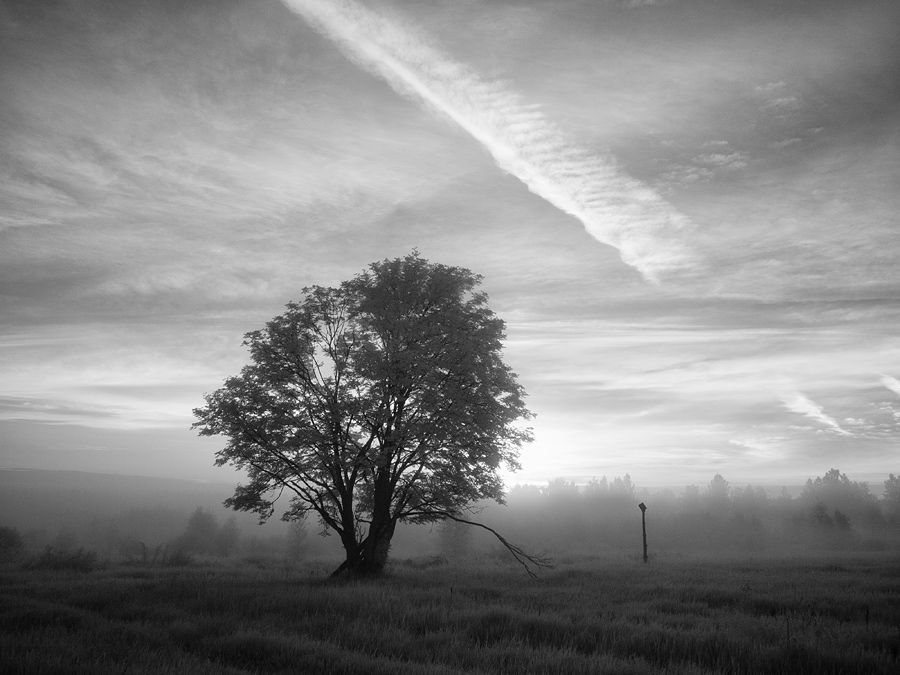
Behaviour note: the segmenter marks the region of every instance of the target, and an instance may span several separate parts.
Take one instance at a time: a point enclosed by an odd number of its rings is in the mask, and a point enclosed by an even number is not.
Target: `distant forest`
[[[507,510],[489,509],[487,520],[510,538],[533,548],[544,547],[550,551],[587,553],[595,550],[626,549],[639,550],[641,533],[639,503],[645,503],[650,554],[660,554],[727,551],[800,553],[812,550],[883,550],[900,546],[900,478],[892,474],[882,487],[852,480],[835,468],[820,477],[808,480],[799,495],[794,498],[786,488],[774,495],[762,487],[734,487],[719,473],[704,487],[689,485],[679,494],[669,488],[652,493],[635,485],[627,474],[624,478],[591,480],[585,487],[558,478],[545,487],[515,486],[509,493]]]
[[[504,537],[529,551],[553,556],[607,554],[641,557],[641,503],[645,504],[650,560],[719,553],[776,555],[831,551],[875,551],[900,549],[900,477],[892,475],[880,486],[852,480],[835,468],[791,493],[785,487],[779,492],[751,486],[735,487],[717,473],[707,485],[654,491],[634,485],[629,475],[608,481],[605,477],[580,485],[560,478],[543,485],[517,485],[508,492],[505,507],[491,502],[475,507],[471,519],[497,529]],[[0,471],[0,550],[0,556],[33,554],[49,547],[56,551],[87,550],[102,559],[142,562],[235,556],[281,558],[288,562],[339,555],[339,543],[312,518],[289,524],[274,519],[260,527],[254,514],[228,512],[221,504],[233,488],[229,485],[164,479],[49,471]],[[391,558],[451,559],[466,556],[509,556],[489,532],[447,521],[436,525],[404,525],[395,537]]]

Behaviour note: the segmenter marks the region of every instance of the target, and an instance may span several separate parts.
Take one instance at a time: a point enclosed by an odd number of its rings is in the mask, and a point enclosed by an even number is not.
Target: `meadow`
[[[799,557],[673,557],[642,564],[639,557],[614,555],[565,558],[533,580],[508,560],[491,557],[453,564],[436,557],[394,561],[384,578],[333,582],[324,581],[334,561],[309,561],[302,565],[258,556],[177,565],[104,563],[88,571],[24,567],[21,562],[0,567],[0,661],[6,674],[100,675],[182,673],[211,674],[284,673],[383,675],[657,673],[696,675],[709,673],[874,674],[900,672],[900,559],[896,552],[847,553]]]

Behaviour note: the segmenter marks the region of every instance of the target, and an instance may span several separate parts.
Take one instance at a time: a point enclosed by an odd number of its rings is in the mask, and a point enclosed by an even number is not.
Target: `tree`
[[[0,561],[13,558],[21,552],[24,548],[24,542],[22,537],[18,530],[12,527],[0,526]]]
[[[285,539],[285,553],[290,557],[299,560],[307,557],[309,546],[309,531],[307,530],[305,517],[291,521]]]
[[[216,555],[226,557],[231,555],[237,548],[240,537],[240,532],[235,517],[231,516],[218,530],[215,535],[214,546],[214,551]]]
[[[551,503],[571,506],[579,501],[580,497],[580,493],[577,484],[573,481],[569,482],[560,476],[548,482],[547,494],[550,499]]]
[[[584,493],[587,498],[593,500],[602,499],[607,497],[609,493],[609,485],[605,474],[599,481],[595,476],[586,484]]]
[[[685,511],[698,511],[701,507],[701,494],[699,486],[692,484],[685,487],[683,495],[683,503]]]
[[[617,476],[609,487],[610,496],[618,500],[625,501],[633,501],[635,493],[635,487],[630,476],[627,472],[624,477],[624,479]]]
[[[748,484],[745,489],[737,488],[732,491],[732,502],[735,510],[746,517],[758,515],[764,510],[769,500],[766,491],[761,487],[754,487]]]
[[[225,504],[235,509],[258,512],[262,521],[273,515],[275,499],[285,490],[293,496],[282,518],[291,521],[315,511],[325,529],[338,533],[347,558],[334,573],[374,574],[383,570],[395,528],[398,522],[426,523],[449,519],[491,529],[523,565],[543,563],[508,543],[493,529],[464,519],[470,504],[487,498],[503,503],[503,486],[497,470],[503,464],[515,471],[519,448],[531,439],[531,431],[520,424],[531,416],[524,403],[524,391],[501,357],[504,324],[487,306],[487,295],[476,290],[482,279],[466,269],[429,263],[414,252],[404,258],[379,262],[338,287],[305,287],[301,301],[288,304],[286,312],[245,337],[252,363],[206,398],[207,406],[194,410],[201,435],[225,435],[230,441],[217,455],[216,465],[229,464],[246,471],[249,478]]]
[[[721,512],[727,509],[729,498],[729,483],[722,475],[717,473],[710,482],[707,489],[707,497],[710,505],[716,512]]]
[[[837,469],[831,469],[825,475],[814,480],[808,478],[800,497],[801,502],[808,507],[821,502],[829,509],[839,509],[845,517],[870,525],[880,525],[883,519],[875,497],[869,490],[866,482],[852,481]]]
[[[895,476],[891,472],[888,479],[884,481],[884,491],[883,493],[885,509],[890,522],[895,523],[900,522],[900,476]]]
[[[174,544],[176,549],[188,553],[211,554],[216,553],[216,542],[219,531],[218,519],[212,512],[206,511],[198,506],[189,518],[185,530],[177,539]]]

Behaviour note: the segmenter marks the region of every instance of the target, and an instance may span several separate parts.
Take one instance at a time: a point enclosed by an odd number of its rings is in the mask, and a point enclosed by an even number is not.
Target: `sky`
[[[492,309],[507,323],[505,357],[527,392],[535,438],[508,484],[630,475],[638,486],[706,485],[717,472],[736,485],[794,485],[834,468],[875,486],[900,468],[900,47],[900,4],[892,0],[161,0],[0,0],[0,467],[62,469],[234,481],[232,472],[212,465],[223,439],[197,437],[191,411],[248,361],[242,334],[261,327],[311,284],[337,285],[376,261],[418,251],[432,262],[463,266],[482,276]]]

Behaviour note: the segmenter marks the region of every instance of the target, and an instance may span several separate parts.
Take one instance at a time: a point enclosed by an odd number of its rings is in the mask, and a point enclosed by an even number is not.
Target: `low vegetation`
[[[97,568],[97,556],[95,552],[79,548],[74,550],[68,549],[58,549],[48,545],[42,553],[29,559],[25,564],[25,569],[36,570],[69,570],[83,572],[89,572]]]
[[[21,553],[24,548],[24,542],[22,536],[16,528],[4,526],[0,526],[0,561],[13,559]]]
[[[635,556],[560,558],[557,567],[532,580],[505,560],[448,561],[439,557],[393,562],[385,578],[329,582],[321,580],[334,561],[310,559],[302,568],[275,558],[208,559],[182,567],[116,562],[87,571],[6,562],[0,569],[0,659],[7,674],[272,673],[372,674],[553,673],[720,673],[861,674],[896,673],[900,667],[900,570],[895,552],[841,552],[802,557],[658,558],[646,566]]]
[[[321,524],[306,520],[257,526],[206,506],[192,509],[170,497],[163,508],[149,503],[76,513],[69,497],[39,519],[12,518],[0,525],[0,663],[3,674],[222,673],[423,674],[484,673],[786,673],[900,673],[900,480],[890,476],[882,493],[832,470],[792,493],[732,487],[719,475],[706,487],[689,486],[681,493],[638,489],[628,477],[593,481],[582,487],[559,479],[544,487],[524,486],[511,489],[507,507],[486,508],[478,517],[536,554],[549,554],[558,565],[531,579],[490,535],[454,522],[398,528],[384,578],[324,581],[341,559],[340,543],[320,535]],[[647,506],[650,564],[642,564],[639,502]],[[31,488],[29,505],[53,504]]]

